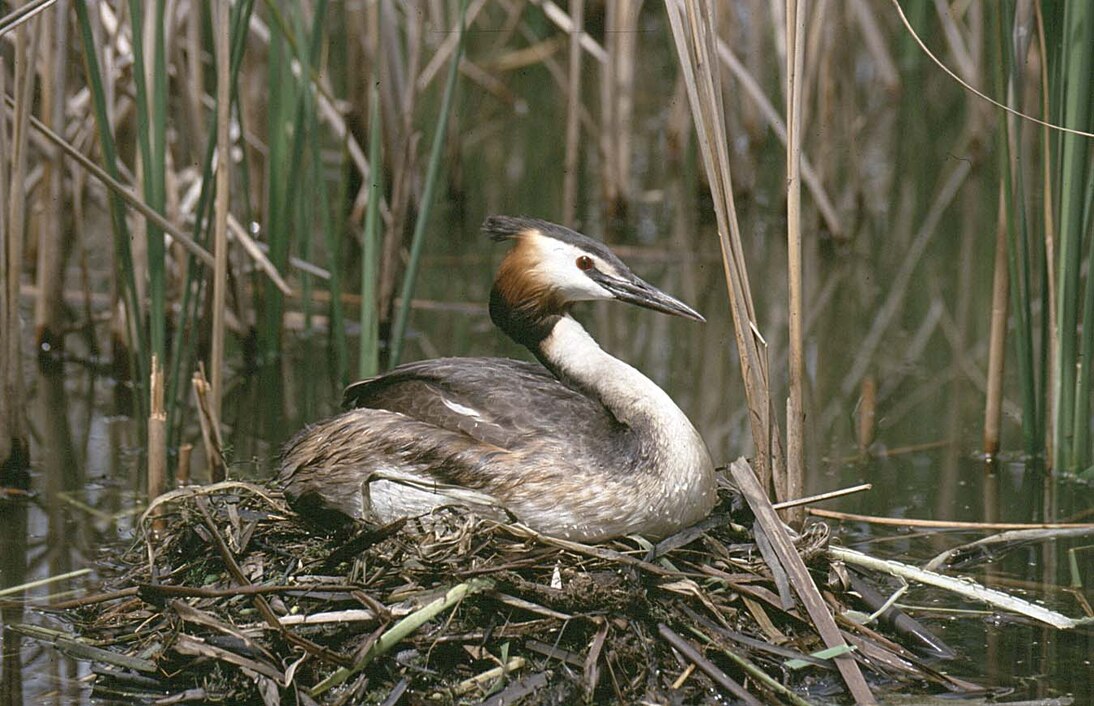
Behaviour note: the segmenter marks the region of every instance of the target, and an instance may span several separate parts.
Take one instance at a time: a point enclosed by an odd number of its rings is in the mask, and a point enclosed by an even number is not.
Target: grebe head
[[[573,303],[581,301],[615,300],[698,321],[706,320],[692,308],[641,279],[602,243],[567,228],[537,219],[494,216],[484,221],[483,230],[496,241],[513,240],[514,245],[499,267],[490,301],[490,312],[495,324],[519,342],[529,345],[535,343],[547,333],[557,317],[566,315]]]

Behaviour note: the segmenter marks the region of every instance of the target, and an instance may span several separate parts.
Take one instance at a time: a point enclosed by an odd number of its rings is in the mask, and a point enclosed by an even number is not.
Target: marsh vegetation
[[[838,511],[900,519],[904,530],[848,520],[843,541],[916,562],[982,536],[984,529],[914,529],[916,519],[1051,524],[1091,522],[1094,198],[1094,11],[1085,3],[848,2],[552,0],[353,1],[31,0],[0,5],[0,484],[0,589],[95,566],[100,549],[132,536],[148,498],[184,479],[269,478],[278,446],[301,425],[333,411],[344,383],[404,361],[440,355],[526,355],[491,328],[485,305],[496,254],[477,228],[492,213],[527,214],[565,223],[608,242],[645,278],[684,298],[709,319],[704,327],[607,307],[580,312],[605,348],[647,371],[693,418],[719,464],[747,454],[776,501],[869,481],[874,489],[838,501]],[[948,599],[919,588],[911,605],[972,661],[964,676],[1035,698],[1082,696],[1088,633],[967,617],[954,629],[941,621]],[[988,585],[1042,599],[1069,615],[1090,615],[1082,538],[1031,543],[999,564],[967,570]],[[5,602],[1,703],[53,692],[79,697],[86,661],[49,661],[34,638],[9,630],[30,613]],[[60,582],[25,592],[35,602],[59,601]],[[98,571],[63,579],[75,589],[97,589]]]

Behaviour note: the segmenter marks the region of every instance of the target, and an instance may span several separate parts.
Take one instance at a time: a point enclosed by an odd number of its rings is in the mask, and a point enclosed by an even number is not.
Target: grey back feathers
[[[539,365],[504,358],[442,358],[403,365],[382,376],[353,384],[345,390],[343,407],[382,409],[402,414],[440,428],[462,433],[482,443],[515,452],[547,443],[567,444],[578,456],[603,458],[605,453],[621,459],[630,457],[625,447],[634,442],[633,437],[599,401],[568,387]],[[582,434],[573,434],[574,420],[581,420]]]

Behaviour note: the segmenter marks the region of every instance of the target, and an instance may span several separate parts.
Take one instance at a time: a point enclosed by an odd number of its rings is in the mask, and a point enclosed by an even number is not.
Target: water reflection
[[[0,553],[0,590],[25,583],[27,574],[28,501],[22,498],[6,501],[0,512],[0,534],[2,546]],[[23,704],[23,669],[24,651],[22,637],[9,627],[13,624],[21,622],[25,613],[21,607],[0,603],[0,694],[0,706]],[[17,601],[23,597],[22,593],[5,595],[2,600]]]

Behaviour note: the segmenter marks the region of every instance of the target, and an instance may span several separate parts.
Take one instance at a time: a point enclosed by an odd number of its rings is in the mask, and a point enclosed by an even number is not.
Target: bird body
[[[573,301],[614,298],[701,321],[693,310],[640,280],[602,244],[567,229],[539,220],[493,217],[483,227],[496,238],[517,241],[499,269],[491,299],[491,317],[506,334],[528,347],[543,365],[500,358],[445,358],[408,364],[348,387],[345,394],[346,412],[307,428],[288,443],[282,455],[281,476],[288,498],[299,511],[325,522],[364,519],[382,522],[424,514],[441,505],[465,505],[496,519],[512,517],[547,535],[593,542],[634,532],[657,539],[705,518],[715,503],[714,468],[704,442],[689,420],[665,392],[634,367],[607,354],[568,312]]]

